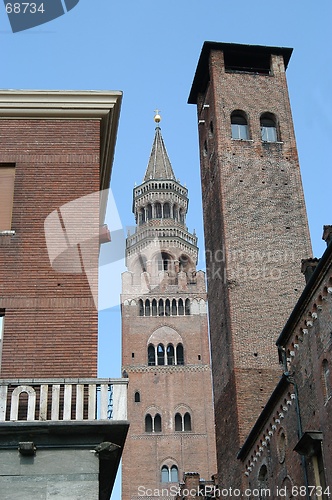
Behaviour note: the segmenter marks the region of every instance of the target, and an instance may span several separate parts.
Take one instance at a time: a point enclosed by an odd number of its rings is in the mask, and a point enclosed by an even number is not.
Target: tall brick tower
[[[292,50],[287,48],[254,46],[209,42],[204,42],[188,102],[197,104],[205,234],[207,255],[209,310],[217,440],[217,453],[219,480],[223,485],[234,486],[241,482],[236,465],[236,454],[272,391],[281,373],[275,341],[304,286],[300,268],[301,258],[311,254],[311,248],[297,152],[285,73]]]
[[[151,154],[142,184],[134,188],[133,210],[137,226],[134,234],[128,237],[126,253],[128,271],[123,276],[122,301],[122,342],[123,374],[129,378],[128,413],[130,428],[123,456],[123,500],[132,500],[147,496],[151,498],[169,498],[171,489],[177,485],[186,471],[198,470],[202,478],[208,479],[216,472],[214,430],[210,360],[207,321],[205,279],[203,271],[196,271],[198,249],[196,236],[188,232],[185,224],[188,205],[188,191],[176,178],[166,151],[159,125],[160,115],[155,115],[157,125]]]

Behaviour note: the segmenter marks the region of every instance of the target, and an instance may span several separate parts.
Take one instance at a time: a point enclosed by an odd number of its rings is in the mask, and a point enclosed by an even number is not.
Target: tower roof
[[[150,157],[144,178],[144,182],[153,179],[159,179],[176,180],[165,146],[161,133],[161,129],[158,125],[155,130],[155,135]]]

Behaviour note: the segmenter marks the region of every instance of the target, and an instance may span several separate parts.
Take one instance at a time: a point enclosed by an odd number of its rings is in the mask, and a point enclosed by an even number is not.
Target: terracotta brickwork
[[[214,388],[219,484],[232,486],[241,485],[241,476],[237,470],[235,457],[237,452],[267,401],[281,374],[275,341],[304,286],[304,280],[300,270],[301,259],[311,254],[310,241],[285,73],[291,50],[277,48],[244,46],[205,42],[193,85],[189,102],[197,103],[207,264],[211,345]],[[238,137],[232,131],[233,115],[246,120],[246,138]],[[261,135],[264,116],[273,118],[275,138],[267,140]]]
[[[307,484],[312,487],[310,496],[315,498],[320,486],[327,494],[316,498],[329,498],[326,488],[332,484],[332,454],[331,445],[332,441],[331,416],[332,386],[331,368],[332,282],[332,248],[330,244],[314,274],[303,293],[280,337],[278,343],[283,359],[285,372],[290,375],[280,382],[275,394],[259,419],[259,424],[254,428],[241,452],[241,458],[245,466],[247,485],[251,488],[261,488],[260,471],[262,467],[266,467],[266,485],[277,498],[277,488],[285,488],[289,498],[296,496],[295,492]],[[315,470],[317,458],[320,463],[320,474]]]
[[[11,230],[16,231],[14,235],[0,236],[0,309],[5,310],[3,343],[2,348],[1,377],[96,377],[97,361],[97,312],[85,274],[71,272],[71,268],[77,268],[77,259],[82,259],[82,254],[67,258],[63,272],[52,269],[46,246],[44,221],[50,213],[71,201],[99,190],[100,148],[100,120],[1,119],[0,124],[1,148],[1,163],[15,164],[15,182]],[[98,245],[91,258],[90,267],[98,271]],[[89,222],[99,226],[99,206],[97,204]]]

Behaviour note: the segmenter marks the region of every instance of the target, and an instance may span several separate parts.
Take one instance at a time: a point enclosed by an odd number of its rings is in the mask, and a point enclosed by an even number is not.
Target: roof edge
[[[265,46],[259,45],[242,44],[210,41],[204,41],[196,70],[192,85],[188,99],[188,104],[196,104],[198,95],[199,93],[204,92],[209,77],[208,66],[208,59],[211,50],[217,50],[221,51],[226,49],[236,51],[246,52],[250,53],[254,52],[259,53],[264,53],[268,52],[272,54],[283,55],[285,67],[286,70],[293,50],[294,49],[286,47]]]

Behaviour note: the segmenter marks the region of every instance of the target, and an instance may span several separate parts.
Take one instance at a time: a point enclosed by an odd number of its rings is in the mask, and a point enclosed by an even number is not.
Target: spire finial
[[[156,113],[154,117],[154,120],[157,124],[158,127],[161,120],[160,111],[160,110],[157,109],[153,111]]]

